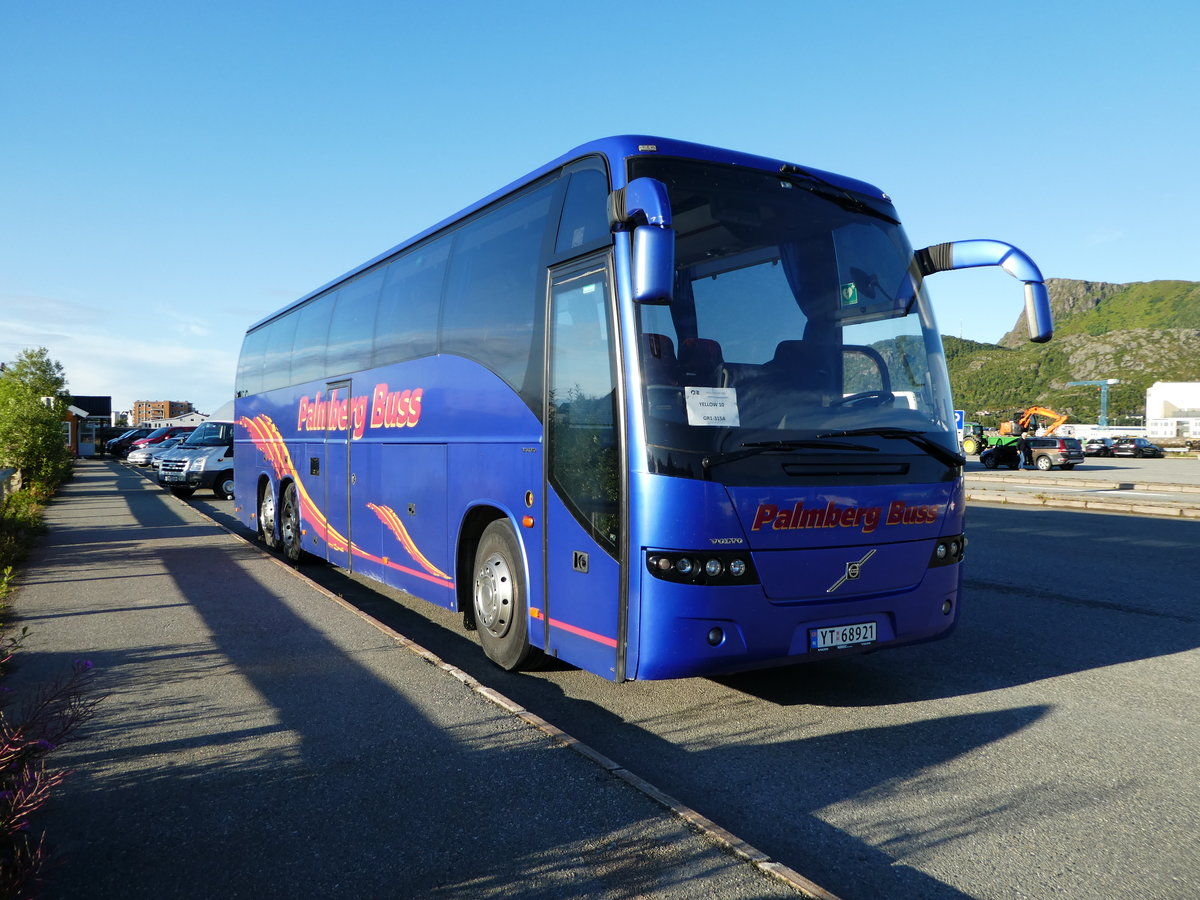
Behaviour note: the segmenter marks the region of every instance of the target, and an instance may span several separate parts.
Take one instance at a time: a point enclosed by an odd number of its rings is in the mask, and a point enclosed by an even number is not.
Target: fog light
[[[943,615],[948,615],[952,612],[953,605],[951,600],[948,599],[943,602],[942,607],[942,611]]]
[[[732,559],[729,564],[729,573],[736,577],[740,577],[744,575],[746,570],[746,563],[740,559]]]
[[[724,641],[724,634],[722,629],[718,627],[714,627],[707,633],[707,642],[714,647],[719,646]]]
[[[672,563],[668,557],[657,557],[652,560],[652,565],[655,565],[661,571],[667,571],[672,567]]]
[[[723,569],[722,563],[716,559],[709,559],[705,565],[705,572],[710,577],[717,577],[722,573]]]

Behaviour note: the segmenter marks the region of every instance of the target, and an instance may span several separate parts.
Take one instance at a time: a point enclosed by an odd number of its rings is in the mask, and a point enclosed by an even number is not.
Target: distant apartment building
[[[132,421],[139,424],[172,419],[189,414],[195,410],[191,402],[169,401],[135,401],[132,413]]]
[[[1200,438],[1200,382],[1156,382],[1146,392],[1146,405],[1147,436],[1161,438]]]

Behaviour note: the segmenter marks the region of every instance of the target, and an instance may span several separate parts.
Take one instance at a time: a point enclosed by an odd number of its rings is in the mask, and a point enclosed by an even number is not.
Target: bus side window
[[[526,391],[525,381],[534,340],[538,305],[544,302],[544,284],[539,277],[539,261],[555,186],[551,181],[471,221],[456,232],[441,325],[441,352],[459,355],[480,362],[520,392]]]
[[[326,363],[327,374],[331,377],[353,373],[371,367],[372,333],[385,270],[378,268],[360,276],[340,289],[329,324]]]
[[[251,332],[246,335],[239,360],[235,389],[238,398],[258,393],[262,390],[262,380],[263,360],[266,349],[269,330],[264,327]]]
[[[294,335],[291,369],[291,383],[298,384],[325,379],[326,374],[325,363],[327,337],[331,312],[337,292],[316,298],[300,308]]]
[[[570,180],[559,225],[555,251],[557,256],[582,253],[610,240],[610,233],[607,208],[609,190],[607,173],[601,168],[589,168],[572,173]]]
[[[293,350],[293,341],[299,316],[297,311],[293,311],[270,323],[266,327],[268,333],[262,372],[262,391],[270,391],[292,384],[290,375]]]
[[[373,365],[378,366],[433,354],[436,349],[438,317],[451,240],[451,235],[415,247],[387,264],[374,327]]]

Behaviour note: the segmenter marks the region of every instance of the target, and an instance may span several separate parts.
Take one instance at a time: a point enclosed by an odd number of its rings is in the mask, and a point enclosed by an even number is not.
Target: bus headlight
[[[966,540],[965,535],[956,535],[937,539],[930,561],[930,567],[937,567],[951,565],[961,562],[965,554]]]
[[[720,551],[695,554],[679,551],[648,551],[646,555],[647,570],[656,578],[680,583],[716,586],[758,584],[759,580],[750,558],[745,551]]]

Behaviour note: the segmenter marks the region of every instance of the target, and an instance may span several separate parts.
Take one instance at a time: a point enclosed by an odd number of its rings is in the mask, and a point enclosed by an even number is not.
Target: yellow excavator
[[[1041,427],[1043,436],[1051,434],[1067,421],[1068,416],[1045,407],[1033,406],[1014,414],[1010,420],[1001,422],[999,426],[999,436],[993,435],[987,437],[987,447],[981,452],[980,461],[988,468],[993,469],[1003,465],[1014,470],[1020,466],[1019,438],[1026,429],[1036,431]]]
[[[1044,428],[1042,435],[1050,435],[1068,420],[1068,416],[1047,408],[1038,406],[1032,406],[1018,413],[1009,421],[1001,422],[999,427],[1000,435],[1019,436],[1027,427],[1035,431],[1040,427]]]

